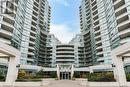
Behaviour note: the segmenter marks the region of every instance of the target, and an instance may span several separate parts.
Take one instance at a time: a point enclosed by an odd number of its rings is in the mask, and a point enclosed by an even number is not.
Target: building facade
[[[58,69],[57,73],[58,72],[59,72],[58,77],[61,79],[70,79],[72,75],[73,72],[72,71],[74,67],[76,68],[83,67],[85,66],[84,57],[84,47],[83,38],[81,34],[77,34],[68,44],[61,43],[53,34],[49,34],[48,36],[47,43],[47,55],[46,59],[47,58],[45,62],[46,62],[47,66],[49,66],[51,69],[52,67]]]
[[[111,58],[111,50],[112,50],[121,45],[130,41],[130,31],[129,27],[130,23],[130,11],[129,13],[130,5],[130,1],[128,0],[82,0],[80,8],[80,19],[81,31],[84,37],[84,39],[85,51],[91,55],[89,59],[87,61],[93,64],[110,64],[112,63]],[[90,50],[86,51],[88,48],[89,50],[89,46],[90,46]],[[92,60],[92,61],[89,60],[93,59]],[[87,45],[88,43],[89,45]]]
[[[75,64],[76,62],[75,67],[84,67],[85,65],[84,51],[84,49],[83,36],[80,34],[78,34],[73,38],[72,39],[69,43],[69,44],[73,44],[74,46],[75,59],[75,61],[76,59]]]
[[[49,60],[48,63],[50,60],[51,67],[56,67],[56,65],[71,66],[72,64],[76,66],[74,67],[84,66],[84,47],[83,38],[81,34],[77,34],[68,44],[61,43],[53,34],[49,34],[48,36],[47,43],[47,57],[45,57]]]
[[[61,44],[61,43],[53,34],[49,34],[47,38],[47,53],[46,60],[48,61],[47,64],[48,67],[56,67],[56,62],[55,64],[56,58],[56,46],[57,44]]]
[[[21,54],[21,64],[22,64],[41,65],[43,60],[46,56],[45,52],[46,50],[46,42],[47,36],[49,32],[50,26],[51,8],[47,0],[3,0],[1,1],[1,5],[0,24],[0,41],[1,41],[16,48],[16,49],[20,50]]]

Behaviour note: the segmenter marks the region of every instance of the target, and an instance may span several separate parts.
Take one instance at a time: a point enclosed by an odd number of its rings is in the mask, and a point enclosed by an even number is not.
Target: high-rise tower
[[[89,55],[85,55],[87,62],[89,62],[92,64],[100,64],[104,63],[107,64],[111,64],[111,53],[110,55],[111,50],[112,50],[121,45],[130,41],[130,20],[130,10],[129,12],[130,6],[130,1],[128,0],[82,0],[80,8],[80,15],[81,31],[84,37],[85,53],[86,51]],[[89,56],[90,55],[91,55],[90,58],[88,58]]]
[[[0,10],[1,8],[0,19],[0,41],[1,41],[14,47],[17,49],[19,49],[21,53],[21,64],[26,64],[41,65],[44,58],[45,58],[46,54],[45,55],[46,46],[46,42],[47,36],[49,32],[50,26],[51,8],[47,0],[2,0],[1,3]]]

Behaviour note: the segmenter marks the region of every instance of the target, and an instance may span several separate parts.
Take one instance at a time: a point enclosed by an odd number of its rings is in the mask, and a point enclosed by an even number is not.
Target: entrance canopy
[[[16,49],[8,45],[1,42],[0,43],[0,58],[4,58],[15,57],[21,54],[20,53],[17,49]]]
[[[125,44],[121,46],[120,46],[112,51],[112,54],[118,56],[130,56],[130,42]]]
[[[125,74],[123,61],[124,61],[126,57],[130,56],[130,42],[128,43],[127,43],[118,47],[119,48],[114,49],[111,54],[112,54],[112,57],[113,63],[115,66],[114,73],[115,79],[119,82],[121,86],[125,86],[127,81],[126,80],[126,75]]]
[[[18,72],[18,70],[16,66],[20,63],[20,52],[16,49],[8,45],[1,42],[0,43],[0,59],[3,59],[8,60],[8,69],[6,78],[6,82],[8,83],[12,83],[16,80]]]

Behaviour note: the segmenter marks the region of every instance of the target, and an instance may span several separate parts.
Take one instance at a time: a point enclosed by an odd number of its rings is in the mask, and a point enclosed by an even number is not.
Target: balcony
[[[35,59],[27,58],[27,61],[33,62],[34,60]]]
[[[100,33],[101,30],[99,30],[95,32],[94,31],[95,37],[101,35],[101,31]]]
[[[33,51],[34,49],[35,51],[35,48],[30,46],[29,47],[28,49]]]
[[[30,56],[36,55],[32,52],[28,52],[28,55],[32,55]]]
[[[95,15],[93,18],[94,21],[98,19],[99,19],[98,15]]]
[[[93,16],[97,14],[98,14],[98,10],[96,10],[92,13],[93,15]]]
[[[94,0],[94,3],[93,1],[91,5],[93,6],[97,4],[96,1],[97,0]]]
[[[97,56],[103,56],[103,51],[99,52],[97,52]]]
[[[30,35],[30,39],[31,41],[35,41],[36,37]]]
[[[97,5],[96,5],[93,7],[92,8],[93,11],[97,9]]]
[[[102,58],[98,58],[97,61],[99,62],[104,61],[104,58],[100,57]]]
[[[127,29],[126,29],[122,31],[119,32],[119,34],[121,38],[125,38],[130,37],[130,28],[129,28]]]
[[[99,50],[103,48],[102,46],[98,46],[97,48],[96,46],[96,50]]]
[[[128,36],[127,38],[121,39],[120,44],[122,44],[126,43],[130,41],[130,38]]]
[[[11,39],[12,35],[12,33],[2,29],[0,31],[0,35],[6,38]]]
[[[119,0],[111,0],[113,1],[113,5],[114,4]]]
[[[101,35],[99,35],[94,38],[98,41],[101,40]]]
[[[34,45],[35,45],[35,42],[31,41],[29,41],[29,44]]]
[[[0,37],[0,41],[7,44],[11,44],[11,41],[7,39],[1,38]]]
[[[64,58],[71,57],[69,58],[74,58],[76,56],[72,55],[57,55],[57,57]]]
[[[96,30],[100,29],[100,24],[99,24],[95,26],[94,27],[95,31]]]
[[[118,16],[122,14],[123,13],[127,12],[126,5],[124,5],[119,8],[115,10],[116,15]]]
[[[30,33],[30,35],[35,36],[36,35],[36,31],[31,30]]]
[[[119,24],[118,24],[117,28],[118,26],[119,31],[129,28],[130,28],[130,20],[125,20],[127,21],[122,22]]]
[[[124,0],[118,0],[113,3],[114,7],[115,10],[121,6],[125,4]]]
[[[66,49],[67,51],[67,49],[70,50],[75,48],[67,47],[59,47],[56,49],[64,49],[62,50]]]
[[[64,54],[68,53],[69,55],[69,53],[74,54],[74,51],[57,51],[58,54],[61,54],[66,53]]]
[[[128,16],[128,13],[126,12],[118,16],[117,17],[116,19],[118,20],[126,16]]]
[[[70,62],[74,62],[76,60],[72,59],[56,59],[57,62],[62,61],[68,62],[66,61]]]
[[[102,41],[96,41],[96,45],[101,45],[102,43]]]
[[[117,20],[117,23],[118,25],[123,22],[129,20],[129,19],[128,15],[125,16]]]
[[[14,28],[14,26],[8,23],[3,21],[1,27],[3,29],[8,31],[13,32]]]
[[[71,65],[75,63],[57,63],[55,64],[62,65]]]
[[[14,21],[14,17],[11,16],[7,14],[2,14],[4,18],[10,19],[10,20]]]
[[[83,54],[87,55],[92,53],[91,52],[86,52]]]

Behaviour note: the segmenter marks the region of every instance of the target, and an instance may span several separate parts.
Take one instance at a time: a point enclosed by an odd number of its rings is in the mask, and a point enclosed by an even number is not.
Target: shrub
[[[5,79],[5,77],[1,75],[0,76],[0,81],[4,81]]]
[[[57,76],[56,72],[52,72],[51,74],[51,78],[57,78]]]
[[[24,79],[33,79],[34,76],[28,73],[26,73]]]
[[[79,72],[74,72],[74,77],[76,78],[80,78],[81,76]]]
[[[130,81],[130,74],[126,74],[126,77],[127,81]]]
[[[90,73],[88,76],[88,81],[96,81],[100,80],[101,74],[97,73]]]
[[[40,70],[40,71],[36,73],[36,78],[57,78],[57,73],[55,72],[46,72],[42,70]]]
[[[114,76],[112,72],[104,72],[100,73],[92,73],[88,75],[87,76],[87,77],[89,81],[93,81],[102,82],[100,81],[104,82],[108,82],[115,81]]]
[[[37,75],[35,76],[44,76],[44,72],[45,71],[41,70],[35,74]]]
[[[23,70],[19,70],[18,75],[18,79],[25,79],[26,75],[26,72]]]
[[[112,72],[107,72],[102,74],[104,75],[101,77],[101,81],[115,81],[114,76]]]

